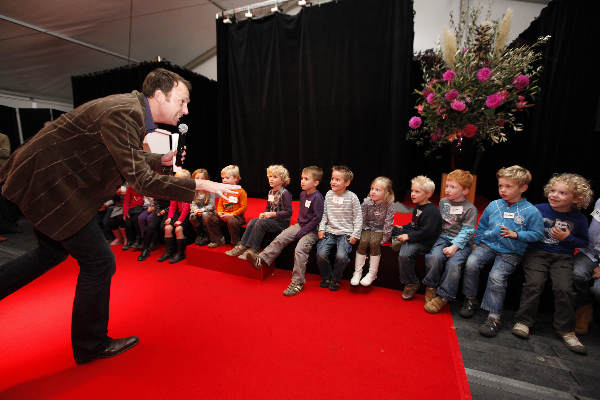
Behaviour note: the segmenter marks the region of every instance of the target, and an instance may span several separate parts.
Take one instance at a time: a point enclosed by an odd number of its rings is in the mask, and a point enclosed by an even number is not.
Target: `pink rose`
[[[421,118],[416,116],[413,116],[409,121],[409,127],[413,129],[417,129],[421,126],[422,122]]]
[[[472,138],[476,133],[478,129],[479,128],[475,125],[471,124],[467,124],[463,129],[463,133],[465,137],[470,138]]]
[[[466,106],[464,102],[462,101],[456,100],[451,103],[451,108],[456,111],[458,111],[460,112],[465,110]]]
[[[431,92],[429,88],[426,88],[423,92],[423,97],[426,98]]]
[[[445,97],[448,101],[452,101],[456,99],[458,97],[459,93],[457,90],[453,89],[452,89],[447,92],[446,91]]]
[[[497,107],[501,105],[503,101],[503,98],[501,94],[497,93],[496,93],[487,97],[486,101],[485,103],[487,107],[492,109]]]
[[[492,73],[491,69],[484,67],[485,68],[481,68],[477,73],[477,77],[479,81],[484,82],[488,80]]]
[[[530,81],[528,76],[524,75],[518,75],[513,81],[513,85],[519,90],[523,89],[529,85]]]
[[[453,81],[455,76],[455,72],[452,70],[446,70],[443,75],[443,80],[448,82],[452,82]]]
[[[431,93],[427,95],[426,100],[428,104],[434,104],[435,100],[435,94],[433,93]]]

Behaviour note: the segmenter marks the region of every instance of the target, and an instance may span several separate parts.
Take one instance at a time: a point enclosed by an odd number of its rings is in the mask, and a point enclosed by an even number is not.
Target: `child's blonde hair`
[[[282,181],[282,185],[283,187],[287,186],[290,182],[290,179],[288,170],[282,165],[270,165],[267,169],[267,175],[271,174],[279,177]]]
[[[530,172],[526,169],[518,165],[514,165],[509,167],[503,168],[497,171],[496,175],[497,179],[501,178],[505,178],[510,179],[516,182],[520,186],[527,185],[532,181],[532,176]]]
[[[425,176],[421,175],[415,177],[411,180],[411,184],[415,184],[419,186],[425,191],[431,193],[435,192],[435,183],[429,178]]]
[[[465,189],[471,189],[474,179],[471,173],[467,171],[459,169],[455,169],[446,176],[446,181],[451,180],[456,182]]]
[[[342,173],[343,176],[345,181],[350,182],[353,180],[354,175],[350,168],[344,165],[334,165],[332,168],[332,172],[336,171]]]
[[[544,195],[548,197],[549,192],[554,185],[558,183],[562,183],[566,185],[571,193],[573,194],[574,202],[577,208],[584,209],[588,207],[592,199],[593,193],[589,181],[580,175],[571,173],[564,173],[562,174],[555,174],[544,187]]]
[[[203,179],[208,180],[210,180],[210,178],[209,174],[207,170],[203,168],[199,168],[201,169],[197,169],[192,173],[191,177],[194,179],[199,179],[197,178],[201,175]]]
[[[175,174],[176,177],[190,178],[191,176],[190,171],[186,169],[182,169],[178,171]]]
[[[320,167],[316,166],[307,166],[309,167],[305,167],[302,171],[302,173],[309,174],[311,175],[313,179],[320,182],[322,180],[323,172],[323,171]]]
[[[386,194],[384,200],[385,204],[391,204],[395,199],[392,182],[389,178],[383,176],[379,176],[372,181],[371,185],[376,184],[378,184],[384,187]]]
[[[221,174],[231,175],[232,176],[236,178],[237,178],[238,183],[241,179],[240,173],[239,171],[239,167],[236,165],[228,165],[222,169]]]

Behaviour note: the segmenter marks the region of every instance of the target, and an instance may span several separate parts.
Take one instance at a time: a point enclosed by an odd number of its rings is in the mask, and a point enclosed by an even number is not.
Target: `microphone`
[[[182,163],[183,164],[181,160],[184,149],[185,144],[186,134],[188,132],[188,128],[187,124],[180,124],[178,127],[179,132],[180,132],[178,140],[177,150],[175,158],[175,165],[179,167],[182,167]]]

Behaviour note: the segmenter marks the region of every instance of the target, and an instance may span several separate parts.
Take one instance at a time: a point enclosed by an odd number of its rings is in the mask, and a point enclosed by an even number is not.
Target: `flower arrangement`
[[[415,91],[418,96],[415,115],[410,118],[407,138],[427,148],[424,153],[428,155],[438,149],[454,142],[462,143],[463,138],[471,138],[477,149],[482,152],[487,146],[508,140],[508,131],[522,131],[522,125],[516,121],[516,114],[532,106],[534,97],[540,91],[535,81],[542,69],[537,63],[542,56],[540,48],[550,37],[540,37],[534,44],[510,48],[505,47],[513,11],[509,8],[500,21],[478,23],[482,8],[476,8],[462,14],[459,23],[455,23],[451,12],[450,17],[452,29],[446,28],[441,36],[441,46],[418,54],[416,58],[421,64],[424,80],[423,89]]]

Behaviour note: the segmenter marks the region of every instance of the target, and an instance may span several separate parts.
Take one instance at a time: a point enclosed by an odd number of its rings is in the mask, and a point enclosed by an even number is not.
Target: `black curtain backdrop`
[[[257,20],[248,20],[232,24],[217,23],[219,107],[219,158],[223,166],[230,163],[239,164],[242,177],[241,183],[250,196],[264,197],[267,190],[266,166],[276,163],[286,165],[292,177],[290,189],[295,196],[300,192],[299,179],[302,167],[314,164],[323,168],[325,173],[320,189],[324,193],[329,189],[330,167],[336,164],[346,164],[355,172],[355,179],[349,188],[361,198],[367,195],[371,180],[382,174],[393,179],[398,197],[402,196],[413,174],[425,172],[427,163],[412,146],[405,143],[408,115],[413,105],[410,94],[414,86],[412,69],[413,17],[412,1],[380,0],[345,0],[305,8],[296,16],[276,14]]]
[[[44,108],[19,108],[19,114],[21,123],[21,127],[23,136],[23,140],[26,141],[33,136],[43,127],[45,123],[52,120],[52,110]]]
[[[216,149],[219,145],[217,138],[217,86],[216,82],[186,69],[171,64],[167,62],[145,62],[137,64],[90,74],[72,77],[72,82],[74,105],[76,107],[90,100],[113,94],[130,92],[134,90],[141,91],[143,81],[147,74],[154,69],[161,67],[176,72],[192,84],[192,90],[190,94],[189,115],[182,117],[180,121],[188,125],[189,129],[186,143],[188,148],[184,167],[192,172],[198,168],[206,168],[213,179],[220,180],[220,163]],[[177,128],[169,125],[160,126],[172,132],[177,132]]]
[[[596,198],[600,195],[600,168],[596,162],[600,145],[600,83],[597,63],[591,60],[597,48],[595,40],[600,37],[600,25],[598,21],[600,6],[599,2],[575,2],[567,0],[556,0],[549,3],[539,16],[518,38],[514,44],[533,43],[538,36],[552,35],[546,49],[543,62],[544,71],[540,80],[541,94],[536,101],[536,105],[525,120],[526,130],[513,136],[508,143],[495,146],[485,153],[479,173],[481,178],[478,182],[478,191],[490,198],[497,198],[495,171],[500,167],[517,163],[531,170],[534,180],[525,196],[532,202],[544,202],[543,187],[554,173],[570,172],[579,173],[592,181]]]
[[[2,125],[0,127],[0,132],[8,136],[11,144],[11,152],[15,150],[20,144],[17,120],[15,108],[0,105],[0,121],[2,121]]]

